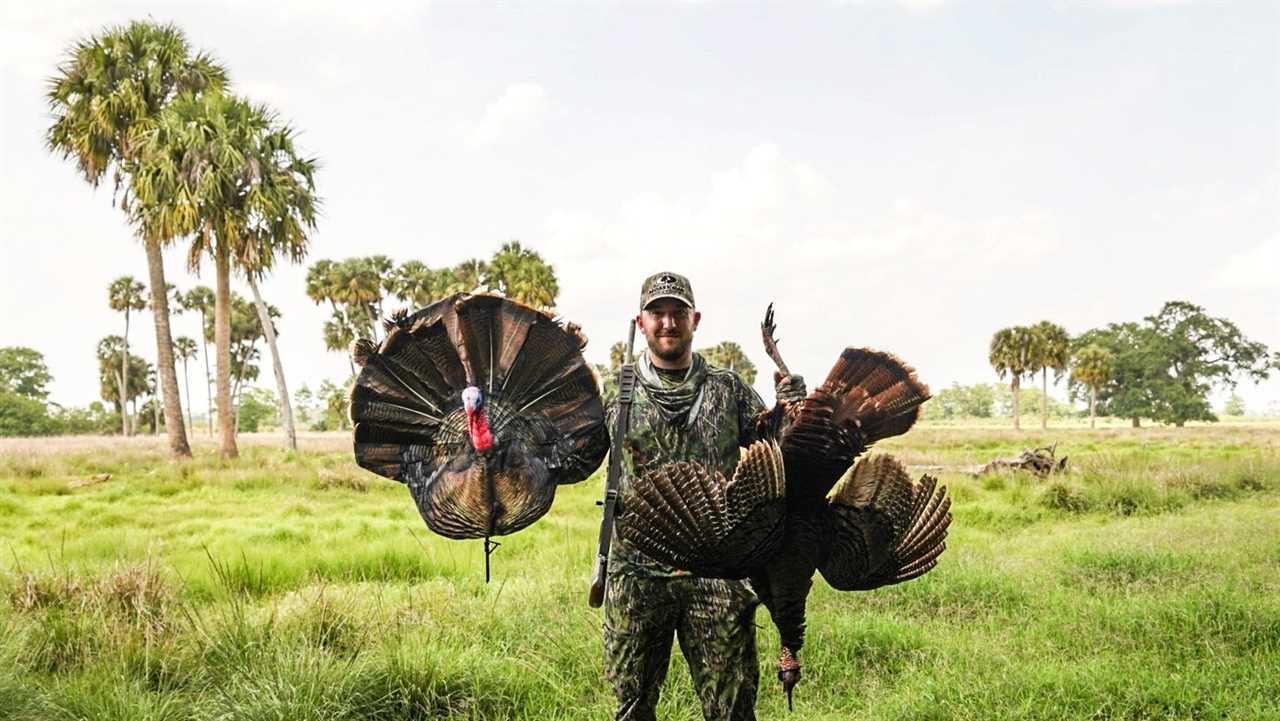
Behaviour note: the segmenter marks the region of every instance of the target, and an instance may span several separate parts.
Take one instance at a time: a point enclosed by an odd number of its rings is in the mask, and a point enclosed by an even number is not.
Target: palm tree
[[[333,296],[335,281],[334,271],[336,264],[333,260],[321,259],[313,263],[308,269],[305,282],[305,291],[307,295],[317,306],[322,302],[329,302],[334,311],[339,310]]]
[[[1098,389],[1110,379],[1112,373],[1114,357],[1110,351],[1096,344],[1090,344],[1076,352],[1072,366],[1071,375],[1073,379],[1087,386],[1090,390],[1090,427],[1095,428],[1095,416],[1096,402]]]
[[[554,270],[537,252],[522,247],[518,241],[512,240],[503,245],[488,263],[482,277],[484,284],[508,297],[531,306],[549,310],[553,308],[558,294],[558,285]]]
[[[475,258],[469,259],[442,273],[440,280],[440,291],[444,297],[461,292],[472,292],[486,288],[489,274],[488,264]]]
[[[231,382],[230,395],[232,400],[233,426],[238,430],[238,410],[241,393],[246,383],[258,379],[260,369],[255,362],[261,358],[257,343],[266,336],[260,316],[254,303],[233,292],[231,298],[229,337],[230,341],[229,356],[229,378]],[[275,307],[267,304],[268,314],[274,326],[274,320],[280,317],[280,311]]]
[[[116,406],[123,417],[127,412],[127,404],[141,394],[146,384],[146,378],[149,364],[136,356],[128,356],[127,366],[123,360],[124,356],[124,340],[121,336],[109,335],[99,341],[96,354],[99,364],[100,390],[102,398]],[[120,392],[126,387],[130,390],[125,393]],[[127,376],[124,372],[127,367]]]
[[[189,253],[189,263],[196,268],[205,253],[215,256],[218,289],[215,293],[215,343],[217,347],[220,420],[223,436],[221,450],[225,457],[237,456],[230,396],[230,274],[233,267],[244,272],[255,297],[255,306],[270,346],[291,449],[296,447],[291,410],[271,317],[256,285],[280,256],[298,262],[306,255],[307,232],[315,226],[314,160],[300,156],[294,144],[295,132],[266,108],[224,95],[182,96],[171,104],[170,111],[138,137],[151,153],[134,181],[138,196],[160,201],[137,216],[140,224],[158,238],[191,233],[195,239]],[[169,203],[164,198],[186,196],[195,202]]]
[[[621,341],[617,341],[610,347],[609,356],[610,354],[609,370],[614,371],[619,370],[625,361],[626,349],[625,343]]]
[[[218,92],[226,83],[226,71],[203,52],[193,55],[184,35],[175,25],[136,20],[125,26],[116,26],[74,43],[49,83],[46,94],[54,120],[45,135],[48,150],[75,161],[83,177],[94,186],[111,170],[117,192],[125,180],[132,177],[140,150],[131,137],[137,126],[154,120],[179,93]],[[143,237],[151,288],[160,377],[163,390],[170,451],[176,457],[191,456],[181,412],[171,340],[162,253],[163,238]],[[126,189],[122,204],[128,213],[135,200]]]
[[[196,310],[200,313],[201,319],[200,323],[204,362],[206,369],[206,390],[208,433],[212,437],[214,416],[213,403],[213,378],[209,363],[208,342],[210,335],[204,331],[208,326],[208,316],[213,313],[215,304],[214,292],[206,286],[195,286],[185,294],[180,296],[182,310]],[[192,402],[188,391],[188,405]]]
[[[278,219],[278,209],[272,206],[275,195],[261,188],[267,173],[261,163],[271,150],[262,146],[262,140],[272,129],[272,115],[265,109],[233,96],[219,94],[183,95],[171,102],[166,112],[131,134],[142,160],[131,177],[133,192],[140,202],[133,206],[133,218],[146,237],[164,240],[185,236],[193,238],[187,254],[189,267],[197,271],[205,254],[214,258],[216,276],[214,319],[217,397],[221,457],[230,458],[238,456],[231,396],[231,307],[230,278],[233,267],[258,267],[264,250],[254,240],[258,225],[295,221]]]
[[[145,286],[130,276],[122,276],[113,281],[108,288],[108,299],[110,308],[124,313],[125,328],[122,338],[121,374],[123,381],[120,388],[122,407],[128,395],[128,383],[127,370],[129,362],[128,347],[128,339],[131,311],[146,309]],[[130,430],[127,411],[122,413],[122,434],[126,436],[130,435]]]
[[[147,391],[150,396],[150,403],[153,414],[151,435],[158,435],[160,423],[159,418],[159,409],[157,381],[155,367],[149,368],[146,380],[147,384]]]
[[[184,384],[187,401],[187,424],[189,428],[194,428],[191,415],[192,411],[192,401],[189,388],[188,361],[196,357],[198,350],[198,346],[195,340],[187,336],[180,336],[174,340],[175,356],[182,362],[184,379]]]
[[[1033,351],[1036,366],[1041,370],[1042,378],[1041,411],[1042,429],[1047,429],[1047,370],[1051,368],[1055,370],[1055,384],[1067,368],[1070,358],[1070,336],[1063,327],[1046,320],[1039,323],[1031,328],[1035,340]]]
[[[419,307],[426,306],[439,299],[435,293],[439,284],[439,275],[424,263],[417,260],[410,260],[401,264],[392,274],[390,292],[406,303]]]
[[[334,302],[345,305],[351,310],[360,309],[368,323],[368,331],[371,338],[376,341],[378,320],[374,310],[382,303],[383,282],[374,261],[369,258],[349,258],[333,266],[331,295]]]
[[[259,178],[253,187],[257,200],[241,203],[237,209],[245,214],[242,237],[245,250],[240,259],[240,269],[245,273],[272,358],[287,449],[297,450],[296,432],[291,405],[272,316],[259,290],[258,282],[274,265],[276,258],[283,257],[295,263],[301,262],[307,253],[308,233],[314,229],[319,199],[315,196],[314,173],[317,161],[301,157],[295,146],[295,131],[272,117],[254,149],[254,160]]]
[[[1015,326],[997,331],[993,336],[989,352],[989,361],[996,371],[999,379],[1003,380],[1007,372],[1011,377],[1011,386],[1013,402],[1014,429],[1020,429],[1020,381],[1022,377],[1032,374],[1037,367],[1034,360],[1035,336],[1031,329],[1023,326]]]
[[[391,259],[383,255],[374,255],[364,259],[370,271],[378,276],[380,287],[378,298],[374,307],[378,318],[384,318],[383,302],[385,295],[394,292],[395,282],[394,274],[395,266]]]
[[[325,322],[323,328],[325,346],[327,350],[339,352],[346,354],[352,376],[356,373],[352,359],[349,351],[352,343],[359,337],[356,327],[342,310],[334,308],[331,319]]]

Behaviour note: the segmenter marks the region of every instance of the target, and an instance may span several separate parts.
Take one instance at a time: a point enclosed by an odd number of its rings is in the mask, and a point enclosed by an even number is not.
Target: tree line
[[[411,259],[398,264],[383,254],[339,260],[321,259],[308,266],[305,293],[317,305],[328,304],[331,314],[322,329],[326,349],[347,354],[354,340],[364,338],[379,342],[379,318],[384,317],[387,303],[395,299],[399,305],[420,308],[459,292],[495,292],[542,310],[553,311],[559,292],[559,284],[553,266],[535,251],[524,247],[517,239],[502,245],[489,260],[469,259],[455,265],[433,268],[421,260]]]
[[[130,422],[127,403],[134,402],[145,392],[151,396],[143,410],[152,409],[151,429],[154,434],[162,426],[159,410],[162,401],[156,395],[154,382],[143,383],[144,378],[154,378],[156,371],[152,364],[129,354],[129,320],[131,312],[152,308],[147,301],[145,286],[130,276],[122,276],[111,283],[108,290],[108,301],[111,308],[124,313],[123,335],[108,335],[97,344],[102,399],[113,404],[120,417],[121,434],[128,436],[135,431]],[[191,413],[194,402],[190,392],[190,362],[196,360],[202,346],[204,350],[208,429],[212,436],[214,413],[212,405],[214,377],[210,371],[208,344],[215,339],[215,293],[207,286],[196,286],[183,293],[169,284],[167,291],[170,316],[191,312],[198,315],[201,343],[188,336],[178,336],[173,341],[173,357],[182,364],[182,386],[180,395],[186,397],[186,427],[191,428],[193,423]],[[246,384],[258,378],[259,342],[267,337],[257,306],[233,291],[231,296],[230,341],[230,367],[232,410],[238,429],[240,393]],[[266,304],[266,314],[274,331],[281,312],[274,305]]]
[[[207,389],[216,385],[216,416],[221,456],[236,457],[236,404],[246,382],[257,378],[260,339],[270,351],[279,413],[289,448],[296,446],[291,398],[276,343],[278,311],[264,301],[258,285],[279,261],[303,262],[321,203],[313,179],[318,162],[296,148],[296,131],[268,107],[234,94],[227,70],[207,53],[194,50],[176,25],[139,21],[107,28],[73,44],[47,85],[52,121],[44,138],[50,151],[74,162],[85,180],[95,186],[110,177],[114,198],[145,251],[149,284],[127,277],[111,282],[109,305],[123,314],[124,334],[103,338],[98,349],[103,394],[117,410],[121,433],[131,433],[129,405],[149,392],[152,429],[165,428],[173,456],[189,458],[190,392],[184,419],[175,362],[195,360],[195,339],[171,336],[171,315],[189,310],[200,312]],[[1070,368],[1070,393],[1089,392],[1091,412],[1176,423],[1214,417],[1205,396],[1213,385],[1232,384],[1240,374],[1262,380],[1280,361],[1224,319],[1212,318],[1190,303],[1175,301],[1141,322],[1108,325],[1073,338],[1052,322],[1002,329],[994,335],[988,357],[1000,378],[1010,377],[1015,427],[1020,425],[1020,381],[1041,373],[1041,426],[1047,426],[1047,375],[1052,368],[1057,379]],[[315,261],[308,269],[305,292],[316,304],[327,303],[332,314],[322,330],[327,349],[345,352],[357,338],[379,339],[379,321],[388,297],[419,307],[459,291],[492,290],[545,310],[553,308],[559,288],[552,267],[536,253],[511,240],[486,261],[475,259],[436,269],[417,259],[397,264],[384,256]],[[164,279],[163,250],[183,243],[188,267],[197,273],[207,260],[214,266],[216,284],[176,294]],[[130,357],[128,341],[132,314],[145,308],[152,310],[157,352],[154,364]],[[734,343],[701,350],[713,362],[754,377],[754,368]],[[249,285],[251,301],[230,291],[233,273]],[[208,341],[214,343],[214,364],[209,364]]]
[[[1053,369],[1056,380],[1067,374],[1070,399],[1088,397],[1091,428],[1098,414],[1130,419],[1135,428],[1143,418],[1180,427],[1190,420],[1217,421],[1208,397],[1214,387],[1233,388],[1242,377],[1257,382],[1268,378],[1271,370],[1280,369],[1280,351],[1272,355],[1264,344],[1248,339],[1231,320],[1209,315],[1202,307],[1185,301],[1169,301],[1155,314],[1134,322],[1114,323],[1071,337],[1062,327],[1045,320],[1035,326],[1014,326],[997,330],[991,340],[988,359],[1000,379],[1009,378],[1013,402],[1014,428],[1020,428],[1020,380],[1042,375],[1041,426],[1047,428],[1047,373]]]

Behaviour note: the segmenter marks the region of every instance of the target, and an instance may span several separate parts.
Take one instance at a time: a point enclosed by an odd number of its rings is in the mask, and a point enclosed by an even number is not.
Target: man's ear
[[[692,330],[696,331],[698,327],[701,317],[701,313],[695,310],[693,317],[693,323]]]

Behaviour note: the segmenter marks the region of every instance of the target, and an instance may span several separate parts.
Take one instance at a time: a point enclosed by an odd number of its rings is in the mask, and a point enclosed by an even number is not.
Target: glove
[[[783,375],[775,370],[774,376],[775,382],[775,390],[777,401],[790,403],[802,400],[808,395],[803,377],[797,374]]]

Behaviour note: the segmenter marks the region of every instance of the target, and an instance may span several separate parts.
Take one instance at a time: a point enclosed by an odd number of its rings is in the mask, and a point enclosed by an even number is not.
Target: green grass
[[[206,444],[189,463],[171,463],[155,441],[52,440],[0,446],[0,532],[6,556],[0,586],[0,719],[597,719],[611,716],[613,699],[601,673],[600,616],[584,603],[598,519],[598,479],[562,489],[550,515],[504,542],[494,556],[495,580],[484,584],[481,543],[447,541],[426,531],[405,489],[354,467],[346,437],[310,438],[298,454],[249,443],[236,463],[220,462]],[[932,466],[955,499],[952,533],[940,567],[917,581],[864,594],[836,594],[819,581],[811,598],[804,680],[797,691],[797,719],[1280,719],[1280,428],[1262,426],[1171,429],[1056,429],[1028,432],[926,425],[879,448],[917,466]],[[1019,473],[973,478],[955,469],[1055,440],[1073,471],[1046,481]],[[778,639],[763,610],[757,617],[761,655],[760,718],[787,718],[771,665]],[[664,720],[701,718],[683,663],[676,652],[659,713]]]

